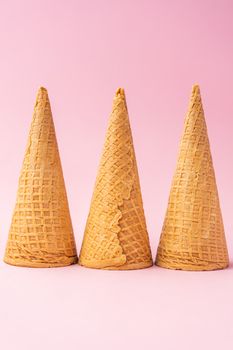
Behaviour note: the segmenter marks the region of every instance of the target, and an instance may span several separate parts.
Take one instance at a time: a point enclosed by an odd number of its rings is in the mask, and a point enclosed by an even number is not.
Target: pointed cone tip
[[[118,88],[116,92],[116,97],[123,97],[121,98],[125,99],[125,93],[123,88]]]
[[[195,94],[200,94],[200,88],[198,84],[194,84],[192,88],[192,93]]]
[[[41,86],[40,88],[39,86],[38,93],[39,94],[44,94],[48,95],[47,89],[45,87]]]
[[[42,86],[40,87],[39,88],[37,92],[37,97],[36,99],[38,100],[42,98],[48,98],[48,93],[46,88]]]

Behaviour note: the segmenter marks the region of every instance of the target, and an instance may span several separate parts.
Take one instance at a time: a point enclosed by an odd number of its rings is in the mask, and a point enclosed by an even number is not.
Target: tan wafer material
[[[16,204],[13,216],[6,249],[4,262],[14,265],[32,267],[53,267],[70,265],[77,261],[77,257],[71,221],[62,170],[48,95],[46,89],[41,87],[38,92],[30,131],[25,155],[19,181]]]
[[[168,206],[157,253],[156,264],[162,267],[174,269],[189,270],[209,270],[222,269],[228,267],[228,255],[221,212],[213,165],[200,93],[199,87],[196,84],[193,88],[188,112],[186,117],[183,135],[180,146],[178,161],[171,188]]]
[[[84,266],[93,268],[116,269],[137,269],[149,267],[153,264],[152,260],[143,207],[136,161],[124,92],[123,89],[118,89],[113,102],[113,109],[110,119],[93,195],[80,255],[79,263]]]

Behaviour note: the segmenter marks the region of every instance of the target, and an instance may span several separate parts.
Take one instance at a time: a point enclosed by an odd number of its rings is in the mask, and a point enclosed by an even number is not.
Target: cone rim
[[[185,271],[210,271],[222,270],[228,268],[229,266],[229,261],[225,262],[215,262],[204,265],[197,265],[185,264],[181,264],[184,266],[180,266],[177,264],[173,264],[170,262],[165,262],[155,260],[155,265],[161,268],[170,269],[170,270]]]
[[[147,262],[137,263],[129,264],[125,264],[120,266],[116,266],[98,267],[94,266],[94,264],[90,264],[80,263],[81,262],[77,263],[83,267],[92,269],[103,270],[115,271],[122,270],[122,271],[125,270],[125,271],[130,270],[135,270],[149,268],[153,266],[153,261],[149,261]]]
[[[23,260],[25,261],[21,260],[20,262],[15,262],[15,260],[10,258],[6,257],[3,259],[4,263],[8,264],[8,265],[20,267],[39,268],[47,268],[60,267],[64,267],[76,264],[78,263],[78,258],[76,255],[75,257],[71,257],[69,262],[63,263],[51,263],[47,262],[43,263],[39,262],[34,262]]]

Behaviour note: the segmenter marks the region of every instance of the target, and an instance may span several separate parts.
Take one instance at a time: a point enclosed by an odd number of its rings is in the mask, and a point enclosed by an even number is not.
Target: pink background
[[[41,85],[47,87],[50,96],[78,250],[80,248],[105,132],[115,90],[120,86],[125,88],[138,163],[147,222],[154,257],[156,251],[177,156],[177,150],[192,84],[200,84],[209,132],[230,256],[233,255],[233,228],[232,209],[233,187],[232,135],[233,119],[233,1],[221,0],[108,0],[95,1],[47,0],[9,0],[0,2],[0,107],[1,125],[0,148],[0,220],[1,226],[0,255],[2,261],[16,195],[18,177],[22,162],[37,89]],[[53,269],[29,269],[12,267],[0,262],[0,347],[5,350],[98,349],[175,349],[232,349],[233,276],[232,267],[223,271],[200,273],[172,271],[155,267],[146,270],[126,272],[97,271],[76,266]]]

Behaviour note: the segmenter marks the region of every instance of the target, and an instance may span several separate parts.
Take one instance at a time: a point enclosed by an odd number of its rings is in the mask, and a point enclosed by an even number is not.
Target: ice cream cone
[[[64,266],[72,264],[77,261],[77,257],[65,186],[51,111],[49,99],[46,89],[41,87],[38,92],[30,131],[25,155],[20,176],[16,203],[6,249],[4,260],[7,263],[12,265],[32,267],[49,267]]]
[[[162,267],[173,269],[200,271],[198,270],[213,270],[226,268],[228,265],[228,255],[219,200],[211,154],[199,87],[196,84],[193,88],[188,112],[186,117],[183,135],[180,146],[178,161],[171,188],[168,206],[157,253],[156,264]]]
[[[110,119],[93,195],[80,255],[79,263],[84,266],[94,268],[112,269],[116,270],[137,269],[148,267],[152,265],[152,260],[141,195],[138,173],[127,109],[124,92],[124,89],[118,89],[113,102],[113,109]]]

